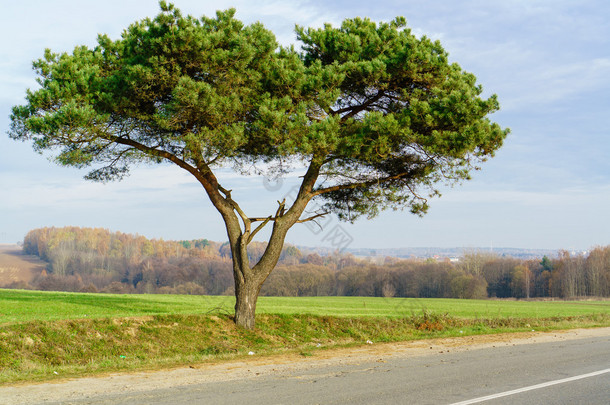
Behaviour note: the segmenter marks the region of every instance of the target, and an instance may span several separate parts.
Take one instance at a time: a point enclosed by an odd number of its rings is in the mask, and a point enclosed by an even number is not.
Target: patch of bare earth
[[[0,288],[14,283],[23,282],[28,283],[38,275],[45,269],[45,263],[37,258],[36,256],[24,255],[21,248],[17,245],[12,245],[0,244]]]
[[[65,380],[49,383],[23,384],[0,387],[0,397],[6,405],[29,403],[62,402],[79,400],[109,393],[127,393],[213,382],[241,379],[253,379],[268,375],[279,375],[327,366],[353,364],[376,361],[383,362],[392,357],[410,357],[430,355],[440,356],[447,353],[475,350],[484,348],[569,340],[605,336],[610,336],[610,328],[598,328],[596,329],[579,329],[564,331],[513,333],[424,340],[398,343],[377,344],[373,343],[362,347],[316,351],[314,356],[306,357],[296,354],[281,355],[257,358],[255,355],[246,359],[213,363],[195,364],[188,367],[166,370],[131,373],[119,373],[102,376]]]

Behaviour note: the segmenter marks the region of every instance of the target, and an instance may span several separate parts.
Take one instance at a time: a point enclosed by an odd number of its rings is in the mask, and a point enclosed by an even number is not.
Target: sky
[[[319,27],[328,22],[337,27],[343,19],[359,16],[382,22],[404,15],[412,32],[441,41],[451,60],[476,76],[486,95],[497,94],[502,109],[489,118],[512,131],[502,148],[465,184],[442,189],[443,196],[431,200],[429,213],[421,218],[404,211],[388,211],[371,220],[361,219],[352,225],[340,222],[331,215],[317,226],[298,224],[288,233],[287,242],[299,245],[336,248],[459,247],[501,247],[585,250],[596,245],[610,245],[610,1],[603,0],[521,0],[355,1],[221,0],[209,1],[177,0],[173,2],[185,14],[214,16],[216,9],[237,8],[237,18],[247,23],[259,21],[274,32],[281,45],[296,44],[293,26]],[[223,222],[194,178],[172,165],[137,166],[124,181],[104,184],[83,180],[86,170],[61,167],[50,161],[51,155],[39,155],[28,145],[8,138],[11,106],[23,104],[26,88],[37,88],[31,62],[43,55],[45,47],[57,52],[71,52],[76,45],[95,46],[97,34],[105,33],[116,40],[130,23],[159,13],[156,0],[54,0],[22,0],[18,2],[4,1],[0,24],[0,243],[20,242],[29,230],[47,226],[99,227],[168,240],[205,238],[222,242],[227,239]],[[250,216],[266,216],[276,211],[276,200],[289,195],[297,180],[291,177],[275,183],[259,177],[242,177],[226,169],[218,176]]]

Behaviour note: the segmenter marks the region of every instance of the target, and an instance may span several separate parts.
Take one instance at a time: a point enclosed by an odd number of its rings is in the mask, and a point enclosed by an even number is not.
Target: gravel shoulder
[[[577,329],[564,331],[516,333],[459,337],[455,338],[433,339],[396,343],[373,344],[354,348],[324,350],[316,351],[312,357],[305,357],[295,354],[260,357],[254,356],[244,359],[214,363],[194,364],[189,367],[134,373],[118,373],[95,377],[61,380],[43,383],[25,383],[0,387],[0,397],[4,404],[42,403],[76,401],[110,393],[131,393],[211,382],[228,381],[240,379],[253,379],[273,374],[280,374],[313,369],[320,367],[345,365],[371,361],[379,361],[396,356],[408,357],[432,355],[441,356],[446,353],[474,350],[492,347],[511,346],[597,337],[610,336],[610,328],[599,328],[595,329]]]

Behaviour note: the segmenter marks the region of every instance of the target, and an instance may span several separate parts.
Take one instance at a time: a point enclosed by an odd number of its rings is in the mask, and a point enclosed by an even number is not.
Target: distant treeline
[[[278,265],[264,284],[260,295],[287,296],[359,296],[477,298],[525,298],[548,297],[566,298],[590,296],[610,297],[610,246],[594,248],[587,256],[572,256],[567,252],[560,252],[556,259],[521,260],[484,253],[466,252],[459,262],[387,258],[379,264],[347,254],[321,256],[315,253],[305,254],[294,246],[286,246]],[[159,293],[227,295],[233,294],[233,277],[229,245],[204,239],[188,241],[164,241],[96,228],[65,227],[37,229],[29,232],[23,242],[24,253],[38,256],[48,263],[48,268],[30,283],[14,283],[7,287],[62,291],[129,293]],[[250,262],[256,262],[265,250],[267,244],[254,242],[249,247]]]

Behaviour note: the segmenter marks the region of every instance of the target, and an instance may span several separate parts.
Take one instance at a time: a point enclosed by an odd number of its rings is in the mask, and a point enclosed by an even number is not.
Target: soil
[[[111,393],[129,393],[211,382],[227,381],[239,379],[251,379],[273,374],[310,370],[318,367],[337,366],[367,362],[383,362],[390,357],[397,356],[408,357],[430,355],[441,356],[445,353],[474,350],[484,348],[569,340],[605,336],[610,336],[610,328],[598,328],[596,329],[579,329],[564,331],[514,333],[425,340],[397,343],[379,344],[373,343],[362,347],[314,351],[313,356],[305,357],[298,354],[279,355],[257,358],[255,354],[249,358],[215,363],[197,364],[176,369],[131,373],[116,373],[103,376],[61,380],[49,383],[23,384],[0,387],[0,396],[6,405],[13,404],[75,401]]]
[[[46,263],[38,259],[36,256],[24,255],[20,246],[16,245],[12,245],[0,244],[0,288],[14,283],[23,282],[28,283],[45,269]]]

